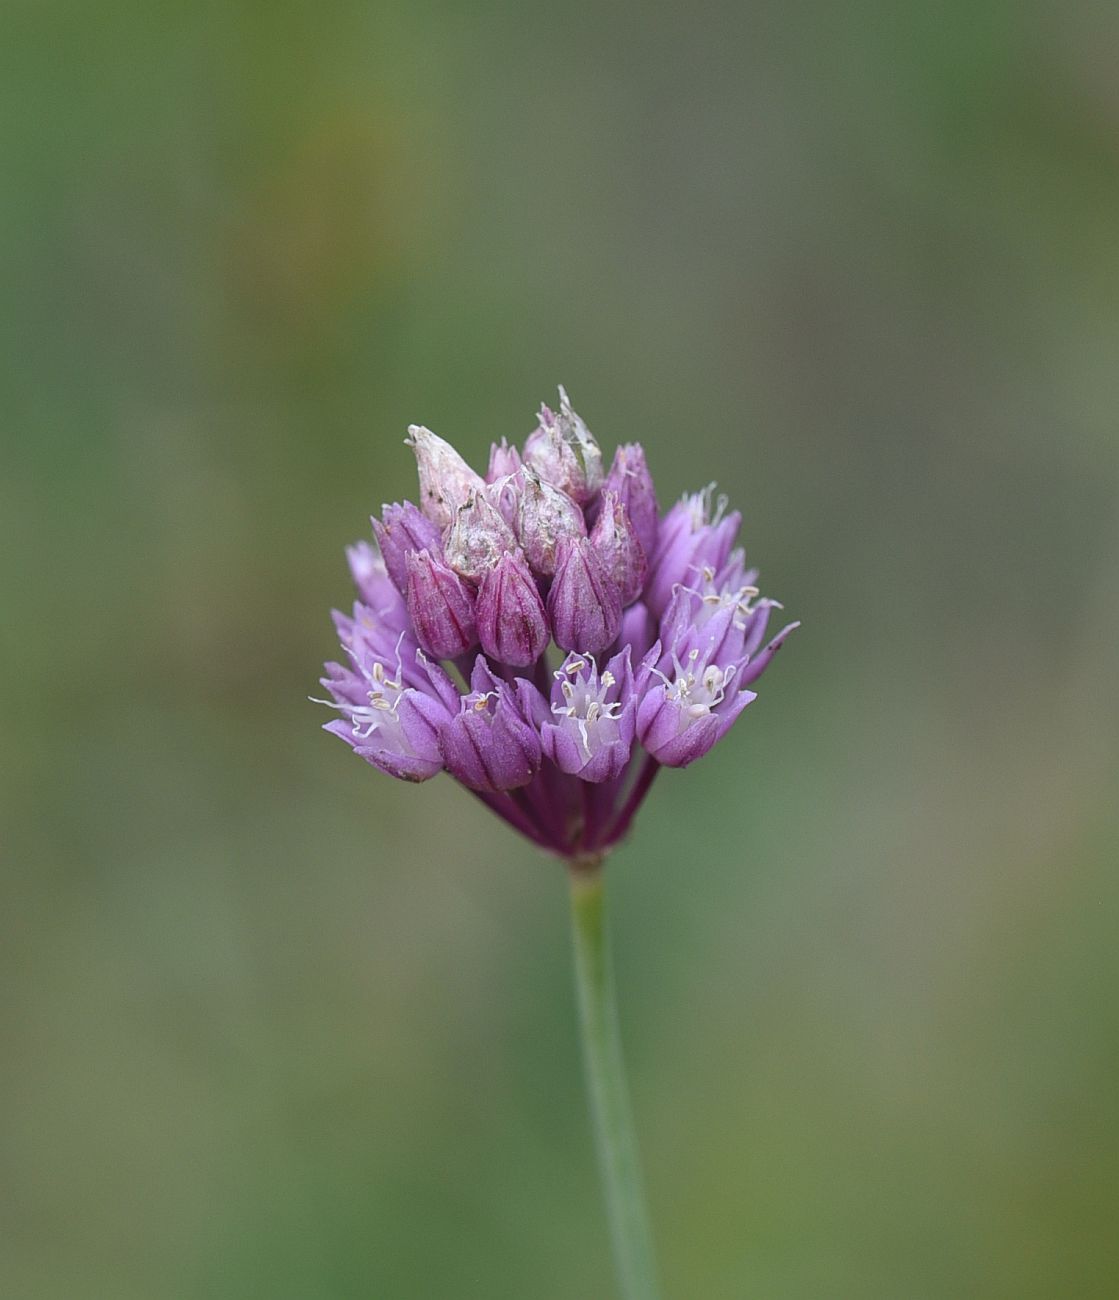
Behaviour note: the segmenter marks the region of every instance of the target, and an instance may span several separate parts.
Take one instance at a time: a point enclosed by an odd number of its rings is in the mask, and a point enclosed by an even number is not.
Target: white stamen
[[[384,662],[375,659],[371,665],[362,664],[352,646],[345,647],[355,667],[367,683],[367,706],[321,700],[314,700],[337,710],[352,721],[352,734],[358,739],[367,740],[375,733],[382,733],[386,748],[394,746],[403,750],[409,748],[401,732],[397,712],[400,697],[405,691],[402,680],[401,645],[406,634],[402,631],[395,645],[396,675],[390,679]]]
[[[672,659],[674,672],[671,679],[658,669],[651,670],[665,683],[666,698],[680,706],[685,728],[693,721],[706,716],[725,699],[728,686],[737,671],[734,664],[722,669],[716,664],[708,665],[697,673],[696,668],[699,652],[693,648],[688,654],[686,667],[674,653]]]
[[[587,656],[569,660],[553,676],[559,681],[561,693],[565,702],[552,704],[551,711],[555,717],[567,719],[574,723],[579,736],[579,744],[585,759],[589,760],[600,745],[614,740],[618,734],[614,726],[622,710],[622,703],[617,700],[609,702],[605,698],[608,692],[617,685],[617,678],[607,670],[600,675],[593,657]]]

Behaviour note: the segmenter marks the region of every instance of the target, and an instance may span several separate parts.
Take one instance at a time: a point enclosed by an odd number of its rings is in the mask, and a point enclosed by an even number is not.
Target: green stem
[[[573,861],[570,872],[576,985],[588,1093],[620,1291],[625,1300],[658,1300],[653,1243],[643,1192],[638,1152],[626,1083],[606,925],[604,882],[600,859]]]

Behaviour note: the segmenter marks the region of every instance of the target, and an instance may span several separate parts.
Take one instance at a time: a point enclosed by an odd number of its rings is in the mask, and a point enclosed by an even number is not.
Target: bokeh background
[[[1004,3],[464,4],[435,0],[300,5],[13,2],[5,6],[0,79],[3,449],[0,483],[0,1050],[0,1293],[15,1300],[331,1300],[351,1297],[606,1300],[613,1288],[574,1040],[564,878],[445,779],[417,789],[378,776],[317,728],[326,716],[305,700],[334,644],[327,609],[350,599],[342,553],[376,507],[413,489],[405,425],[423,421],[481,459],[492,437],[525,435],[559,381],[604,443],[644,441],[665,502],[714,478],[745,511],[745,538],[769,591],[804,622],[731,738],[699,766],[666,776],[610,873],[624,1025],[668,1297],[919,1300],[1114,1296],[1119,1267],[1118,813],[1119,399],[1119,20],[1110,6]]]

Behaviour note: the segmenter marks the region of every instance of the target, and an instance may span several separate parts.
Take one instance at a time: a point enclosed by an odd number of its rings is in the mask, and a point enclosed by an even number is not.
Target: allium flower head
[[[619,447],[606,474],[598,443],[561,388],[558,414],[543,406],[537,427],[521,449],[495,442],[485,477],[474,471],[451,445],[420,425],[408,432],[418,462],[420,504],[388,504],[373,524],[376,545],[360,542],[346,552],[358,595],[352,616],[334,615],[346,660],[327,664],[323,682],[340,717],[325,725],[369,763],[392,776],[421,782],[445,770],[532,842],[568,860],[601,856],[624,836],[660,767],[684,767],[708,752],[755,697],[753,686],[796,623],[766,639],[775,602],[761,597],[742,550],[735,547],[741,517],[709,488],[684,498],[661,516],[644,452],[636,443]]]

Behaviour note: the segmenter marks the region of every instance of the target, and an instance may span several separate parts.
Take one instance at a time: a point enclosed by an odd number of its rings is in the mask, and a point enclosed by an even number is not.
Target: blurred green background
[[[2,48],[0,619],[0,1293],[15,1300],[314,1300],[346,1297],[607,1300],[613,1289],[574,1039],[564,878],[445,779],[417,789],[379,776],[318,729],[326,715],[305,700],[334,644],[327,609],[351,599],[342,553],[378,505],[413,489],[405,425],[423,421],[481,460],[492,437],[525,435],[559,381],[605,445],[642,439],[665,502],[714,478],[745,511],[745,539],[768,591],[804,622],[731,738],[695,769],[667,774],[610,871],[623,1017],[668,1296],[701,1300],[1112,1297],[1119,1277],[1118,639],[1119,635],[1119,102],[1115,8],[1026,3],[472,4],[62,4],[12,0]]]

